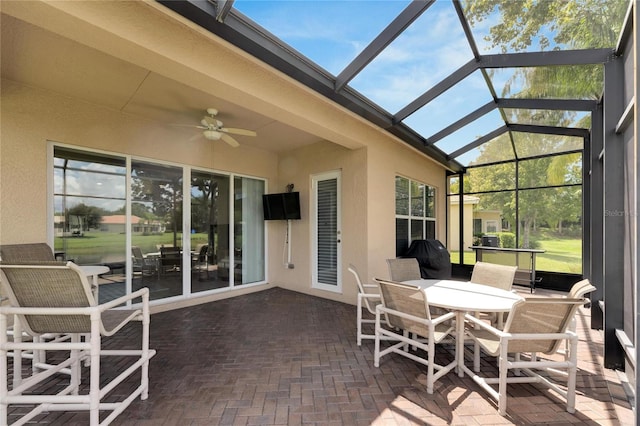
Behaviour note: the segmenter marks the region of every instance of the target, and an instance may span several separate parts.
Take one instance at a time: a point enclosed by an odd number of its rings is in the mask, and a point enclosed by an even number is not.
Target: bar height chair
[[[47,243],[42,242],[38,243],[24,243],[0,245],[0,260],[3,262],[49,261],[54,262],[58,260],[50,246]],[[32,359],[32,369],[38,369],[41,363],[46,363],[46,351],[20,351],[17,354],[26,359]],[[33,338],[36,342],[41,339],[46,340],[63,341],[69,339],[69,336],[62,334],[43,334],[45,335],[31,337],[27,336],[13,337],[16,338]],[[12,326],[8,327],[9,336],[13,336],[16,332],[21,333],[19,325],[17,330]]]
[[[26,264],[0,264],[0,280],[3,291],[9,298],[10,305],[0,307],[0,369],[2,376],[0,383],[0,424],[7,424],[9,405],[29,405],[35,407],[28,411],[21,412],[22,416],[15,424],[25,424],[44,411],[68,411],[89,410],[90,425],[107,425],[128,407],[138,396],[143,400],[147,399],[149,390],[148,367],[150,358],[155,355],[155,351],[149,348],[149,291],[145,288],[100,305],[96,303],[85,274],[73,263],[46,262]],[[8,351],[18,352],[24,350],[45,350],[69,355],[57,364],[52,364],[26,378],[15,381],[13,387],[8,389]],[[141,340],[134,349],[119,349],[105,350],[101,348],[101,337],[114,335],[133,320],[142,322]],[[38,341],[24,342],[19,339],[9,341],[7,333],[7,316],[16,315],[19,323],[26,333],[32,336],[39,336],[48,333],[72,335],[70,341],[60,342]],[[117,402],[104,402],[103,398],[117,388],[123,381],[139,371],[140,384],[128,394],[117,394],[121,399]],[[119,365],[125,362],[123,357],[132,360],[124,365],[124,370],[113,377],[105,375],[101,377],[101,365],[104,357],[114,357]],[[82,361],[90,360],[88,393],[80,393]],[[68,385],[62,389],[55,386],[37,386],[52,379],[59,372],[68,378]],[[140,307],[133,309],[113,309],[137,298],[141,299]],[[99,417],[101,410],[111,411],[101,422]],[[22,358],[14,356],[14,362],[20,363]],[[13,372],[21,376],[21,367]],[[42,395],[33,392],[52,392]]]

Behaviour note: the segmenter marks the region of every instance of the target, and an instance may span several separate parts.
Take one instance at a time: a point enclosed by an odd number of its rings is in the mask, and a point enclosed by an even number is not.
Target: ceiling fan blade
[[[233,147],[239,147],[240,145],[238,141],[237,141],[232,137],[225,133],[222,133],[221,138],[223,140],[228,144]]]
[[[197,132],[197,133],[190,137],[187,141],[187,143],[193,142],[203,137],[202,133],[201,132]]]
[[[257,136],[257,133],[254,131],[244,129],[223,127],[219,129],[219,131],[227,133],[242,135],[247,136]]]
[[[169,124],[169,126],[174,127],[183,127],[190,128],[205,129],[205,130],[209,128],[204,126],[199,125],[183,124]]]

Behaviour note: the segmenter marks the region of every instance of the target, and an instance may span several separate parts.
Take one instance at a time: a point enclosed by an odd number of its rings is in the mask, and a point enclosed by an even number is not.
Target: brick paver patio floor
[[[434,394],[427,394],[425,367],[403,357],[392,355],[384,357],[379,368],[373,366],[374,341],[366,340],[357,347],[355,335],[355,306],[328,300],[278,288],[197,306],[151,315],[151,346],[158,351],[150,365],[150,389],[148,401],[135,401],[112,424],[133,426],[152,425],[296,425],[300,424],[385,425],[497,425],[506,424],[529,425],[559,424],[598,425],[633,425],[636,421],[618,372],[602,368],[602,332],[589,329],[589,309],[581,309],[578,320],[579,341],[576,414],[566,413],[563,399],[545,388],[530,384],[510,384],[507,417],[498,416],[495,402],[468,377],[460,378],[452,372],[436,382]],[[88,414],[79,412],[51,413],[38,417],[40,424],[88,425]],[[139,324],[133,324],[118,337],[105,342],[105,346],[118,345],[121,339],[137,339]],[[453,346],[441,345],[437,349],[437,358],[444,362],[453,358]],[[495,365],[494,359],[483,359],[485,367]],[[102,374],[112,374],[111,367],[105,363]],[[554,293],[538,290],[537,296]],[[470,351],[466,363],[471,364]],[[15,415],[20,407],[11,410]]]

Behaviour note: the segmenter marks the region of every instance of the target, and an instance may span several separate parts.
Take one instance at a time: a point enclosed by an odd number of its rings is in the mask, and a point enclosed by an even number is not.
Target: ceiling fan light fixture
[[[222,134],[222,133],[215,130],[204,130],[203,133],[205,138],[209,140],[218,140],[221,138]]]

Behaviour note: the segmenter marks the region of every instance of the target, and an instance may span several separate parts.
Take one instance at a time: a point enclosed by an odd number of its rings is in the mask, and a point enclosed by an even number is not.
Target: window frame
[[[396,256],[402,256],[413,240],[420,239],[437,239],[437,188],[424,182],[397,174],[395,177],[395,210],[394,214],[396,239]],[[408,214],[398,214],[400,196],[404,195],[398,193],[398,184],[399,180],[408,182],[407,206],[406,206]],[[422,191],[422,206],[414,209],[414,202],[419,199],[413,192],[414,188]],[[400,220],[406,222],[406,227],[407,235],[402,238],[398,234],[398,226]],[[416,222],[420,228],[419,232],[423,238],[413,238],[417,235],[415,227]],[[414,210],[420,210],[420,215],[414,214]],[[406,248],[402,249],[404,240],[406,243]]]
[[[55,198],[60,195],[56,191],[56,174],[55,170],[60,167],[56,163],[56,149],[86,153],[88,157],[116,158],[125,159],[125,187],[126,193],[125,204],[126,218],[125,233],[126,237],[125,260],[125,291],[130,294],[132,287],[133,270],[131,257],[126,254],[131,252],[132,241],[131,210],[132,199],[131,192],[132,162],[141,162],[163,166],[170,166],[180,168],[182,173],[183,189],[185,195],[182,199],[183,218],[182,223],[182,229],[191,229],[191,200],[190,185],[192,172],[207,173],[214,175],[225,176],[232,182],[238,179],[250,179],[262,181],[265,194],[268,187],[268,180],[262,177],[206,168],[199,166],[171,162],[124,153],[93,149],[88,147],[71,145],[54,141],[48,141],[48,169],[47,202],[48,206],[47,221],[47,239],[53,248],[56,235],[55,224]],[[232,290],[237,287],[240,283],[231,282],[228,286],[205,291],[195,292],[191,289],[190,281],[183,278],[183,291],[177,296],[152,300],[151,303],[165,303],[169,301],[186,299],[191,297]],[[268,278],[267,225],[262,223],[264,243],[263,260],[263,280],[242,284],[243,287],[267,284]],[[189,233],[183,232],[180,245],[186,248],[191,244]],[[183,277],[191,277],[191,262],[185,262]],[[233,207],[234,199],[234,191],[229,191],[229,205]],[[229,226],[230,239],[233,235],[233,220]],[[185,249],[185,258],[189,254]],[[233,214],[232,207],[229,214]],[[230,241],[232,248],[234,242]]]

